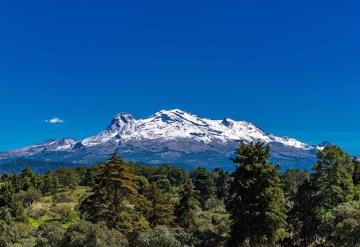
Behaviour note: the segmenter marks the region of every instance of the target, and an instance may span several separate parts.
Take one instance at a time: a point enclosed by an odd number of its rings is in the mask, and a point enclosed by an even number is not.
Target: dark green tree
[[[67,187],[65,188],[75,189],[75,187],[79,185],[81,181],[80,174],[73,169],[70,169],[63,168],[56,170],[56,172],[54,174],[58,179],[61,187]]]
[[[317,155],[319,161],[313,166],[312,182],[314,186],[314,201],[316,202],[315,209],[318,219],[322,223],[318,225],[317,233],[318,237],[322,239],[322,242],[326,243],[331,240],[331,235],[334,230],[334,211],[336,207],[342,203],[350,202],[354,199],[356,190],[353,181],[354,164],[352,158],[337,146],[326,146],[324,149],[319,151]]]
[[[24,209],[23,208],[20,202],[16,197],[13,187],[9,184],[6,185],[0,187],[0,208],[4,213],[4,211],[10,213],[11,217],[15,219],[22,219]]]
[[[93,186],[95,181],[96,175],[96,169],[92,168],[88,168],[85,173],[82,179],[81,184],[83,186]]]
[[[83,201],[80,206],[80,210],[82,218],[93,223],[106,222],[109,228],[116,228],[127,234],[131,233],[133,230],[147,227],[148,222],[137,212],[136,207],[139,203],[138,185],[136,184],[134,171],[132,165],[125,162],[117,155],[113,155],[113,157],[103,165],[100,166],[98,175],[95,184],[92,189],[92,194]]]
[[[346,203],[340,204],[335,210],[335,228],[331,235],[333,246],[356,247],[360,247],[360,201],[352,201]]]
[[[355,159],[353,160],[354,166],[353,177],[353,181],[354,185],[360,186],[360,161],[359,159]]]
[[[229,190],[231,179],[231,177],[229,173],[224,171],[223,169],[218,168],[214,170],[214,174],[215,190],[217,198],[222,201],[225,202],[228,197]]]
[[[199,200],[201,208],[204,209],[206,204],[206,201],[211,198],[214,194],[214,181],[212,173],[211,173],[204,168],[200,167],[198,167],[198,168],[191,172],[191,174],[190,174],[195,190],[197,190],[199,194]]]
[[[147,205],[147,218],[149,222],[151,227],[155,227],[159,225],[171,225],[173,218],[173,214],[174,208],[173,201],[170,195],[164,191],[155,183],[154,183],[149,186],[146,193]]]
[[[42,185],[40,176],[39,176],[35,173],[28,167],[25,167],[22,171],[19,178],[20,178],[20,189],[24,191],[26,191],[30,189],[31,188],[37,189],[41,189]]]
[[[294,197],[297,192],[297,191],[302,184],[307,180],[309,180],[310,177],[308,172],[297,169],[289,169],[284,172],[281,176],[283,185],[284,185],[284,192],[287,197],[291,199]]]
[[[353,161],[350,156],[338,147],[336,146],[327,146],[322,150],[317,153],[318,161],[313,168],[313,180],[317,190],[315,195],[320,207],[321,207],[325,210],[330,210],[341,203],[349,201],[353,199],[354,193],[353,175],[354,167]]]
[[[60,187],[60,183],[58,177],[53,173],[48,173],[50,172],[46,173],[43,179],[43,182],[42,193],[46,195],[48,194],[52,195],[57,193],[58,192]]]
[[[158,171],[157,173],[160,175],[164,175],[169,181],[172,187],[178,187],[182,185],[186,179],[187,175],[185,170],[177,167],[171,166],[167,164],[163,164],[159,166]]]
[[[180,199],[175,208],[174,214],[175,218],[175,223],[179,226],[190,231],[196,228],[196,214],[199,210],[199,205],[198,196],[191,181],[192,180],[187,180],[183,186],[183,188],[181,192],[180,193]]]
[[[302,185],[300,185],[294,197],[293,205],[289,213],[288,222],[291,233],[285,242],[289,243],[285,246],[299,246],[304,247],[311,246],[315,241],[317,236],[319,223],[321,223],[319,218],[317,216],[317,211],[316,209],[317,203],[313,195],[314,195],[315,191],[314,187],[309,180],[305,180]]]
[[[271,246],[275,245],[276,241],[284,237],[285,233],[286,216],[285,201],[279,172],[268,160],[270,156],[270,151],[269,146],[265,146],[263,143],[257,142],[258,143],[241,144],[236,152],[237,157],[232,160],[237,164],[237,168],[233,174],[233,179],[230,190],[230,197],[228,205],[228,211],[230,212],[232,223],[230,237],[228,245],[233,247],[246,245],[251,246]]]

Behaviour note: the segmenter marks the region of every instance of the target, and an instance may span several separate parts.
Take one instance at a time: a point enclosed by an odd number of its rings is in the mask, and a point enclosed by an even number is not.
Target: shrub
[[[19,239],[19,233],[17,227],[13,224],[9,224],[3,221],[0,221],[0,245],[1,247],[5,247],[9,246],[14,243]]]
[[[49,223],[45,223],[40,226],[35,235],[36,235],[36,246],[34,247],[59,247],[61,246],[61,242],[63,238],[65,233],[65,229],[63,228],[59,222],[51,222]]]
[[[61,217],[63,217],[67,215],[73,210],[71,206],[67,204],[60,204],[55,206],[54,205],[51,209],[51,212],[57,214]]]
[[[111,230],[106,227],[106,225],[100,224],[94,224],[84,221],[83,221],[69,227],[62,242],[62,246],[71,247],[87,246],[88,247],[124,247],[129,245],[125,237],[119,232],[115,230]]]
[[[168,247],[179,247],[183,246],[180,241],[176,238],[176,234],[165,226],[158,226],[151,230],[151,231],[139,234],[138,238],[136,240],[136,246],[139,247],[151,247],[155,246]]]
[[[29,211],[29,216],[35,219],[37,219],[46,215],[47,215],[48,211],[44,208],[38,208],[34,209],[34,208]]]
[[[57,194],[53,196],[53,202],[56,203],[69,203],[73,201],[71,195],[70,195],[63,193],[59,193],[61,194]]]

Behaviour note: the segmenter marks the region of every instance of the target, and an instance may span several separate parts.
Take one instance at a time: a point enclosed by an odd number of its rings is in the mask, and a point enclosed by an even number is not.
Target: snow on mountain
[[[136,120],[129,113],[122,113],[116,116],[108,127],[103,131],[97,135],[84,139],[81,143],[87,147],[95,146],[107,142],[112,141],[116,143],[125,143],[129,141],[154,140],[159,139],[167,140],[176,139],[190,139],[204,143],[219,142],[226,143],[236,141],[243,141],[247,142],[256,141],[262,141],[266,143],[274,142],[297,148],[308,150],[314,148],[293,138],[279,137],[266,133],[251,123],[243,121],[238,121],[228,118],[221,120],[211,120],[206,118],[202,118],[177,109],[173,110],[163,110],[156,113],[152,116],[148,118]]]
[[[240,142],[261,141],[271,145],[272,161],[288,167],[294,167],[307,169],[315,159],[316,147],[311,146],[292,138],[276,136],[265,132],[250,122],[238,121],[228,118],[221,120],[213,120],[188,113],[177,109],[173,110],[162,110],[147,118],[141,119],[136,119],[128,113],[120,113],[114,117],[108,127],[96,135],[78,141],[68,138],[57,140],[52,140],[32,146],[0,153],[0,161],[4,162],[11,159],[22,158],[51,161],[90,164],[107,159],[115,150],[126,159],[149,164],[169,163],[189,168],[200,165],[210,168],[221,166],[232,170],[234,166],[229,159]]]
[[[64,139],[59,139],[49,140],[42,143],[27,147],[23,148],[16,149],[6,152],[4,152],[0,153],[0,160],[5,159],[17,157],[22,157],[41,153],[48,152],[64,151],[68,150],[72,148],[76,142],[76,140],[69,138],[62,138]]]

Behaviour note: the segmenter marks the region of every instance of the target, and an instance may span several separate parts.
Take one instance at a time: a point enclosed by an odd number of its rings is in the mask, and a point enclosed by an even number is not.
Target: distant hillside
[[[84,166],[84,164],[71,163],[57,162],[44,161],[38,160],[33,160],[29,159],[19,158],[20,159],[16,159],[1,163],[0,164],[0,174],[7,173],[13,173],[17,174],[21,172],[24,167],[28,167],[32,169],[34,171],[38,173],[43,174],[49,171],[53,171],[58,169],[61,168],[74,168],[82,166]]]

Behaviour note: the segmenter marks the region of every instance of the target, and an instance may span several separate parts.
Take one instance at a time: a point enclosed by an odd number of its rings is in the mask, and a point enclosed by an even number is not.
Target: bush
[[[72,195],[70,195],[63,193],[59,193],[61,194],[57,194],[53,196],[53,202],[56,203],[68,203],[73,202],[73,200],[71,196]]]
[[[0,245],[1,247],[5,247],[9,246],[14,243],[19,239],[19,233],[17,227],[13,224],[9,224],[3,221],[0,221]]]
[[[151,231],[139,234],[138,238],[136,240],[136,246],[139,247],[151,247],[155,246],[168,247],[179,247],[183,246],[180,241],[176,238],[176,234],[165,226],[158,226],[151,230]]]
[[[20,193],[18,195],[19,199],[22,203],[24,207],[29,208],[31,208],[32,204],[40,200],[41,196],[41,193],[37,190],[30,188],[32,189],[30,189],[26,191],[20,191]]]
[[[50,211],[53,213],[57,214],[61,217],[67,216],[72,210],[73,210],[71,206],[67,204],[58,204],[60,205],[53,206]]]
[[[61,223],[68,225],[77,223],[80,219],[80,214],[78,212],[74,211],[71,211],[67,214],[62,216],[61,219]]]
[[[63,238],[65,233],[65,229],[63,228],[59,222],[51,222],[49,223],[45,223],[40,226],[35,235],[36,235],[36,246],[34,247],[59,247],[61,246],[61,242]]]
[[[35,219],[37,219],[44,216],[48,214],[48,211],[44,208],[39,208],[35,209],[31,209],[29,212],[29,216]]]
[[[94,224],[84,221],[77,224],[70,226],[66,233],[64,238],[62,242],[62,246],[71,247],[87,246],[88,247],[124,247],[129,245],[125,237],[119,232],[115,230],[109,230],[105,225],[101,224]]]

